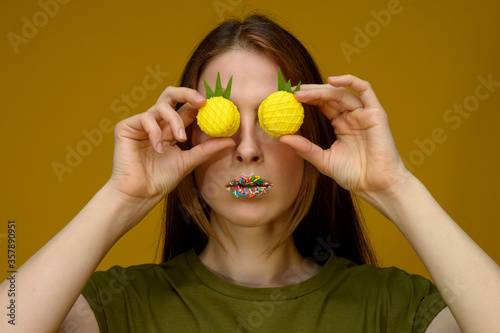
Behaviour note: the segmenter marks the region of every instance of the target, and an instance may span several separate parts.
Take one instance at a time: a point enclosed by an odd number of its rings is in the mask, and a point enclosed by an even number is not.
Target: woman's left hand
[[[298,154],[311,163],[322,173],[332,178],[342,187],[353,192],[366,200],[378,194],[389,195],[395,191],[410,174],[401,160],[391,133],[387,116],[369,83],[351,75],[328,78],[328,84],[320,85],[302,85],[301,90],[294,95],[300,102],[318,106],[334,128],[337,139],[328,150],[324,150],[300,135],[285,135],[280,138],[281,142],[285,143],[292,147]],[[357,93],[359,97],[352,93],[344,87],[349,87]]]

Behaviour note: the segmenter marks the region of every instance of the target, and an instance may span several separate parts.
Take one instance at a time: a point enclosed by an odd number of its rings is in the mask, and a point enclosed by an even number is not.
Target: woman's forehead
[[[201,74],[198,83],[197,88],[201,93],[205,92],[203,81],[204,78],[213,90],[214,89],[217,76],[220,72],[222,87],[225,88],[231,77],[233,77],[232,84],[232,94],[238,94],[243,91],[266,89],[267,90],[272,87],[277,90],[278,75],[277,72],[278,66],[274,61],[267,57],[255,52],[240,50],[234,50],[221,54],[210,61]]]

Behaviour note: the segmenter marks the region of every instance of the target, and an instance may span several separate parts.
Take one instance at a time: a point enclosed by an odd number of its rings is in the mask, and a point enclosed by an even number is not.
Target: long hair
[[[376,260],[365,234],[362,219],[356,209],[356,199],[352,197],[350,192],[340,187],[330,178],[319,173],[315,167],[306,161],[299,194],[293,204],[291,213],[284,231],[269,248],[268,254],[280,247],[291,234],[300,255],[322,264],[326,261],[327,256],[318,254],[333,250],[335,254],[359,263],[376,264]],[[209,33],[195,49],[184,70],[180,86],[195,89],[200,75],[209,62],[215,57],[231,50],[240,49],[258,53],[271,59],[280,67],[283,74],[294,86],[300,81],[304,84],[321,84],[323,80],[316,64],[304,46],[290,33],[269,18],[261,15],[254,14],[242,20],[231,20],[222,23]],[[164,236],[163,249],[163,262],[168,261],[177,255],[193,248],[197,253],[202,252],[210,236],[220,243],[210,224],[210,210],[196,186],[193,172],[184,178],[174,190],[165,198],[163,232]],[[336,139],[334,131],[328,120],[316,106],[304,105],[306,115],[301,130],[303,136],[324,149],[328,149]],[[178,144],[181,149],[191,149],[190,140]],[[190,125],[185,131],[190,139],[192,130]]]

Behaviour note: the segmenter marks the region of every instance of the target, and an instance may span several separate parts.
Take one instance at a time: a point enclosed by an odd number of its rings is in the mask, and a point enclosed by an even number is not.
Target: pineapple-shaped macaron
[[[304,109],[301,103],[295,98],[291,89],[291,84],[290,80],[285,84],[281,71],[278,66],[278,91],[267,97],[261,104],[258,111],[259,124],[269,135],[278,138],[282,135],[289,134],[293,134],[299,130],[303,122],[304,116]],[[300,81],[294,91],[295,92],[300,90]]]
[[[220,77],[220,73],[218,73],[217,78],[215,92],[212,91],[210,87],[204,79],[204,84],[206,89],[207,101],[205,105],[199,109],[197,116],[197,123],[201,130],[212,137],[228,137],[233,135],[239,127],[240,123],[240,116],[237,107],[229,100],[231,91],[232,77],[231,77],[223,94]]]

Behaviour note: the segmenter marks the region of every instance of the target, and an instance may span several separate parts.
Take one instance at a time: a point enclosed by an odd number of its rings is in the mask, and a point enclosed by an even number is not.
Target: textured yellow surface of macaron
[[[233,135],[239,127],[240,123],[240,115],[235,105],[230,101],[222,97],[211,97],[203,107],[199,109],[197,116],[197,123],[201,130],[211,137],[228,137]]]
[[[270,135],[278,138],[282,135],[289,134],[293,134],[299,130],[303,122],[304,116],[304,109],[301,103],[290,93],[283,91],[279,91],[270,95],[260,106],[258,112],[260,126]]]
[[[217,77],[215,91],[212,90],[204,78],[204,82],[207,98],[206,104],[198,110],[197,119],[197,123],[201,130],[211,137],[228,137],[233,135],[238,129],[240,125],[240,116],[237,107],[229,100],[231,91],[232,81],[232,75],[223,94],[220,75],[218,72]]]
[[[278,66],[278,91],[273,93],[264,100],[259,107],[258,113],[259,123],[262,128],[270,135],[277,138],[286,134],[293,134],[299,130],[303,122],[304,116],[304,110],[303,106],[295,97],[292,91],[290,80],[285,84],[281,71]],[[300,81],[295,90],[296,91],[300,91]]]

